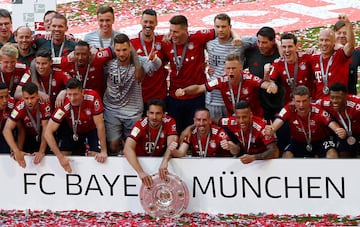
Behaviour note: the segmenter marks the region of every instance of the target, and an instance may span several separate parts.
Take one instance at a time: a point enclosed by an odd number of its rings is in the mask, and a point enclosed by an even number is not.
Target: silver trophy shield
[[[140,201],[142,206],[147,214],[154,217],[180,217],[186,209],[188,205],[189,201],[189,194],[188,189],[185,183],[177,176],[173,174],[169,173],[167,177],[166,181],[162,180],[158,174],[152,174],[153,183],[153,187],[149,188],[142,184],[140,190]]]

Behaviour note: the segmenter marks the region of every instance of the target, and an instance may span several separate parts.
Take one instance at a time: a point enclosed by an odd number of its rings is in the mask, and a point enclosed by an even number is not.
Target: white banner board
[[[228,158],[211,158],[205,159],[191,158],[172,159],[169,164],[169,171],[181,177],[188,186],[190,200],[187,212],[228,213],[257,213],[262,212],[278,214],[301,214],[305,213],[318,214],[333,213],[347,215],[359,215],[360,193],[360,183],[358,175],[360,171],[360,160],[296,159],[292,160],[286,159],[259,161],[246,165],[242,164],[238,159]],[[139,193],[141,182],[124,157],[110,157],[105,164],[99,164],[91,157],[71,157],[73,173],[67,175],[59,164],[57,158],[53,156],[46,157],[39,166],[33,165],[31,157],[27,157],[27,166],[24,170],[12,159],[8,156],[0,156],[0,180],[3,184],[0,188],[0,209],[35,209],[68,210],[75,209],[93,211],[123,211],[144,212],[140,204]],[[161,160],[160,158],[139,158],[144,170],[150,173],[156,173]]]
[[[33,31],[41,31],[43,24],[43,18],[46,11],[51,10],[56,10],[56,0],[12,0],[11,3],[12,3],[11,7],[13,24],[13,28],[14,30],[18,27],[23,25],[27,25]]]

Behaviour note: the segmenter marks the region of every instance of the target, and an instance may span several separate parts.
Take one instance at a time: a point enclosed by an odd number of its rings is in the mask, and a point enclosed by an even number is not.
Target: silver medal
[[[356,142],[356,138],[352,136],[348,136],[347,141],[348,144],[350,145],[354,145]]]
[[[73,134],[73,139],[74,141],[78,141],[79,138],[77,134]]]
[[[37,143],[38,142],[40,141],[40,136],[38,135],[37,134],[35,138]]]
[[[329,94],[329,87],[325,86],[323,89],[323,93],[326,95]]]
[[[309,152],[313,151],[312,150],[312,145],[311,144],[307,144],[306,146],[306,150]]]

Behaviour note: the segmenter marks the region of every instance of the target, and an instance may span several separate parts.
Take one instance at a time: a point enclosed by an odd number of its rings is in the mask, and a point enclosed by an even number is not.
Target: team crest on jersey
[[[138,48],[136,52],[139,54],[143,52],[141,48],[139,48],[139,50]]]
[[[188,49],[190,50],[194,49],[194,43],[192,42],[191,41],[188,45]]]
[[[299,68],[302,70],[306,70],[306,64],[303,62],[301,63]]]
[[[58,120],[59,120],[64,116],[65,112],[63,110],[59,109],[58,109],[54,115],[54,118]]]
[[[155,49],[159,51],[160,50],[162,49],[161,43],[160,42],[156,42],[155,45]]]
[[[94,102],[94,107],[95,111],[98,111],[100,108],[100,102],[97,98]]]
[[[216,144],[215,141],[211,140],[210,145],[211,148],[216,148]]]
[[[176,124],[173,124],[172,127],[172,131],[176,131]]]
[[[91,115],[91,111],[88,107],[85,111],[86,115],[90,116]]]
[[[57,83],[55,79],[53,79],[51,84],[54,88],[57,84]]]
[[[132,130],[131,133],[132,136],[135,137],[139,134],[140,130],[139,128],[135,126]]]
[[[11,113],[11,117],[15,119],[18,115],[20,113],[18,111],[14,109]]]

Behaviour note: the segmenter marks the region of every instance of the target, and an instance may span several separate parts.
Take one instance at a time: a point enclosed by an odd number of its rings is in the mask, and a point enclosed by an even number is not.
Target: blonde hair
[[[10,43],[6,43],[0,50],[0,57],[2,56],[6,56],[11,57],[18,58],[19,52],[18,54],[18,49],[13,45],[15,44]]]

